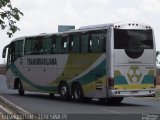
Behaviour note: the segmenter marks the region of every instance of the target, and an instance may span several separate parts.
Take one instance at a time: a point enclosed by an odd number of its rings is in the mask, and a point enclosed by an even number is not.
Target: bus
[[[59,94],[63,100],[73,100],[78,101],[96,99],[113,103],[120,103],[124,97],[151,97],[155,96],[156,88],[155,90],[156,82],[156,53],[154,35],[152,27],[144,23],[130,22],[120,22],[122,23],[117,23],[94,25],[81,27],[77,29],[57,33],[34,35],[35,36],[20,37],[15,39],[8,45],[3,48],[3,58],[7,58],[7,70],[6,74],[7,78],[6,82],[9,89],[18,89],[19,95],[24,95],[25,91],[29,91],[49,93],[50,95]]]

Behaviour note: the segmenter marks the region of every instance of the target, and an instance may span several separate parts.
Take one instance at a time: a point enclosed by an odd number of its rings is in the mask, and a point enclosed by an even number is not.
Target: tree
[[[8,36],[11,37],[12,37],[15,32],[19,30],[20,30],[16,25],[17,21],[21,20],[20,19],[20,16],[23,16],[23,14],[18,8],[14,7],[13,8],[10,0],[0,0],[0,25],[2,30],[6,30],[4,29],[8,28],[7,33]]]

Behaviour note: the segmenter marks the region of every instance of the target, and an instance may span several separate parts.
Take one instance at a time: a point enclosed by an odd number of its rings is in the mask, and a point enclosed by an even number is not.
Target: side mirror
[[[4,47],[2,55],[2,58],[5,58],[6,56],[6,51],[8,47],[8,45]]]

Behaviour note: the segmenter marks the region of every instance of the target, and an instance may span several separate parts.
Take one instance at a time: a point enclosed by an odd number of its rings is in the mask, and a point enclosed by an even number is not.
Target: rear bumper
[[[140,88],[140,90],[138,89],[136,90],[110,90],[108,95],[110,95],[107,97],[154,97],[156,94],[156,89],[145,89],[141,90]]]

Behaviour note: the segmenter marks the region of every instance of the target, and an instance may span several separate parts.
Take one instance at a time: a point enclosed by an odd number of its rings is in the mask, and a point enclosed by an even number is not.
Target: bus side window
[[[43,38],[42,37],[38,37],[36,38],[35,39],[35,43],[34,50],[34,54],[43,54],[42,41]]]
[[[61,36],[58,35],[56,38],[56,41],[53,40],[54,43],[56,43],[56,48],[55,46],[56,50],[55,48],[56,51],[52,51],[55,52],[57,54],[61,53]]]
[[[106,52],[106,42],[107,38],[106,40],[106,35],[105,33],[102,43],[103,41],[103,46],[102,44],[103,48],[103,52]]]
[[[52,38],[50,37],[43,37],[42,43],[43,53],[44,54],[52,54]]]
[[[88,52],[91,53],[93,52],[93,40],[91,36],[91,33],[89,36],[89,43],[88,48]]]
[[[23,47],[23,41],[21,40],[17,41],[15,43],[15,59],[20,58],[18,57],[22,57]]]
[[[8,51],[7,63],[7,66],[11,65],[12,59],[12,53],[11,55],[12,51],[12,48],[10,43]]]
[[[81,52],[84,53],[88,53],[88,49],[90,45],[89,37],[89,33],[82,33],[81,40]]]
[[[79,34],[77,33],[72,34],[70,35],[69,46],[69,51],[72,53],[78,53],[79,51],[80,42],[79,38]]]
[[[32,38],[26,38],[25,42],[25,46],[24,53],[26,55],[30,55],[34,53],[35,40]]]
[[[100,45],[100,41],[97,34],[95,33],[92,34],[93,44],[93,50],[92,51],[96,53],[101,51],[102,50],[99,50],[103,48],[98,45]]]
[[[61,36],[60,38],[61,44],[60,42],[60,46],[61,50],[60,48],[60,53],[68,53],[68,48],[69,36]]]
[[[9,47],[8,53],[8,57],[7,60],[8,58],[7,63],[9,65],[11,65],[17,58],[22,57],[23,49],[23,41],[21,40],[17,40],[19,41],[12,42]]]
[[[95,31],[91,33],[93,34],[90,36],[92,36],[91,41],[92,39],[91,49],[92,47],[91,51],[92,50],[91,52],[96,53],[100,53],[105,52],[106,46],[106,36],[105,38],[106,34],[104,31]]]
[[[56,40],[58,38],[56,36],[52,36],[51,40],[52,38],[52,45],[51,43],[52,47],[52,52],[53,54],[57,54],[58,52],[58,48]]]
[[[10,51],[10,63],[13,63],[15,60],[15,42],[13,42],[12,44],[11,42]]]

